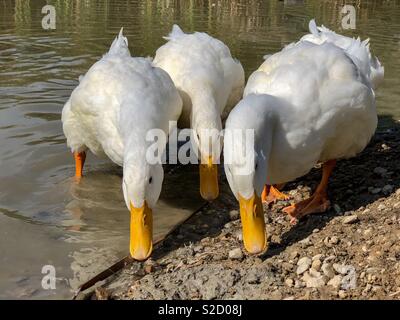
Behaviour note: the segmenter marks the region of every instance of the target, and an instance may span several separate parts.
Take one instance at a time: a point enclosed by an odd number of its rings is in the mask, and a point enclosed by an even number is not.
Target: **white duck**
[[[158,49],[153,63],[168,72],[180,92],[183,102],[183,110],[178,126],[182,128],[192,127],[192,138],[195,146],[199,152],[200,166],[200,193],[205,200],[214,200],[219,195],[217,165],[221,151],[220,133],[222,129],[222,121],[233,107],[242,97],[244,85],[244,71],[239,61],[232,58],[229,48],[222,42],[204,33],[196,32],[192,34],[186,34],[175,24],[171,33],[165,39],[170,40]]]
[[[128,47],[128,42],[120,30],[119,34],[112,44],[109,52],[93,65],[80,81],[63,108],[62,119],[64,132],[67,138],[67,143],[74,154],[76,163],[76,177],[81,178],[87,148],[97,156],[106,155],[114,162],[123,167],[123,191],[126,204],[131,213],[130,253],[134,258],[142,260],[148,257],[152,250],[152,210],[160,195],[163,178],[163,169],[160,161],[150,162],[146,160],[146,152],[152,142],[146,140],[146,134],[153,129],[160,129],[168,135],[169,121],[177,121],[182,109],[182,101],[169,75],[163,70],[154,66],[149,59],[131,57]],[[165,148],[160,139],[160,150]]]
[[[326,211],[330,204],[327,195],[328,180],[337,159],[353,157],[365,148],[375,131],[377,124],[374,88],[382,79],[384,71],[378,60],[372,57],[369,50],[368,42],[341,36],[323,27],[317,29],[313,19],[310,23],[311,34],[304,37],[298,42],[289,45],[280,52],[268,57],[258,70],[251,75],[246,86],[243,99],[231,112],[227,120],[224,145],[225,170],[231,189],[240,203],[244,245],[250,253],[259,253],[266,249],[266,240],[264,218],[260,196],[266,184],[270,185],[288,182],[306,174],[319,162],[323,163],[323,173],[321,182],[312,196],[308,199],[288,207],[284,211],[290,215],[293,223],[306,214]],[[254,140],[246,157],[240,158],[240,153],[246,147],[242,139],[231,139],[233,129],[238,129],[243,135],[243,130],[250,129],[254,134]]]

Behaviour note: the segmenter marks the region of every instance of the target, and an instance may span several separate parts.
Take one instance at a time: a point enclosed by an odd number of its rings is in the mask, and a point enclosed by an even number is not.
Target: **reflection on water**
[[[400,44],[400,1],[345,1],[356,6],[357,13],[356,30],[341,30],[341,9],[344,1],[321,1],[191,0],[132,1],[128,0],[78,1],[46,1],[0,0],[0,254],[0,298],[70,297],[70,289],[127,252],[128,241],[129,215],[125,207],[121,190],[121,170],[110,163],[89,156],[86,168],[88,174],[78,186],[70,178],[74,171],[72,158],[66,147],[60,121],[62,106],[77,83],[77,79],[105,52],[120,28],[124,26],[133,54],[140,56],[151,56],[164,41],[161,37],[169,33],[172,23],[178,23],[187,31],[206,31],[224,41],[241,61],[248,75],[261,64],[263,55],[273,53],[306,33],[309,19],[315,17],[317,21],[339,32],[371,39],[372,49],[386,67],[385,82],[378,92],[378,112],[400,118],[399,100]],[[180,175],[172,175],[166,183],[155,220],[156,236],[165,233],[174,221],[171,216],[179,219],[199,204],[198,194],[187,185],[197,186],[197,174],[190,167]],[[41,267],[46,264],[54,264],[57,272],[57,291],[41,290]],[[41,8],[45,3],[54,4],[57,12],[57,29],[49,31],[41,29]]]

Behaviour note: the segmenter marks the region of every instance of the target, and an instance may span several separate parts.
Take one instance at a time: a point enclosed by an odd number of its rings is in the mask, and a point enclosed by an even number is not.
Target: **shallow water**
[[[72,157],[66,147],[60,120],[61,109],[82,74],[107,50],[122,25],[129,40],[132,53],[139,56],[151,56],[164,41],[162,37],[169,32],[173,23],[178,23],[186,31],[206,31],[224,41],[243,65],[248,75],[261,64],[263,55],[275,52],[305,33],[309,19],[315,17],[317,22],[345,34],[370,38],[373,51],[386,67],[385,82],[377,92],[378,112],[391,118],[400,119],[399,97],[400,91],[400,1],[362,1],[357,8],[356,30],[341,30],[341,1],[190,1],[186,0],[176,1],[48,1],[56,6],[57,14],[56,30],[43,30],[41,26],[41,9],[45,1],[16,1],[0,0],[0,250],[0,298],[67,298],[71,296],[70,290],[126,253],[128,245],[129,215],[125,207],[121,190],[121,170],[109,162],[89,156],[85,169],[87,173],[81,184],[76,185],[71,178],[74,170]],[[160,236],[179,220],[202,203],[197,194],[197,172],[191,168],[184,168],[184,172],[179,171],[167,176],[155,223],[155,236]],[[57,290],[42,290],[42,265],[55,265],[57,280]]]

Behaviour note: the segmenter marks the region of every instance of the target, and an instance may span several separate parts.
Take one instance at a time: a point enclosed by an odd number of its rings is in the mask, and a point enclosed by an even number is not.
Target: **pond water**
[[[128,0],[46,1],[0,0],[0,298],[69,298],[73,288],[127,253],[129,235],[129,214],[124,204],[121,189],[121,169],[108,162],[89,155],[85,169],[87,174],[79,185],[73,182],[74,165],[62,132],[60,116],[63,105],[76,85],[78,77],[106,52],[111,42],[123,25],[132,53],[137,56],[153,56],[156,49],[165,42],[161,37],[168,34],[173,23],[177,23],[186,31],[205,31],[225,42],[244,66],[247,76],[261,64],[263,55],[278,51],[307,32],[308,21],[312,18],[338,32],[370,39],[372,50],[385,66],[385,81],[377,93],[378,112],[387,119],[400,119],[400,1],[345,1],[356,7],[356,30],[342,30],[342,1],[248,1],[186,0],[132,1]],[[180,219],[201,205],[197,192],[197,173],[192,167],[167,175],[162,196],[155,219],[156,237],[165,233]],[[41,288],[42,267],[49,264],[56,268],[57,290],[45,290]],[[43,30],[41,21],[44,16],[41,11],[46,2],[56,7],[56,30]]]

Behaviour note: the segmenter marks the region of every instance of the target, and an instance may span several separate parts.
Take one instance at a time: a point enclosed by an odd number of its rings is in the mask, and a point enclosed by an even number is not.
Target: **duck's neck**
[[[220,116],[220,112],[218,109],[217,104],[214,93],[212,89],[205,86],[199,86],[190,96],[192,102],[192,106],[191,121],[192,128],[199,124],[201,124],[209,128],[216,128],[219,126]]]

